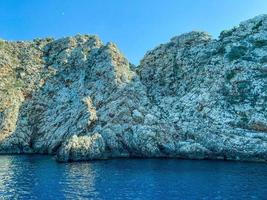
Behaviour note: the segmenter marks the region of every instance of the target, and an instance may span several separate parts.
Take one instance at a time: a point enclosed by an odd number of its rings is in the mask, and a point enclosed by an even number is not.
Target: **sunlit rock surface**
[[[59,161],[73,161],[99,159],[115,157],[170,157],[200,159],[216,159],[262,161],[267,161],[267,15],[262,15],[242,23],[237,27],[227,31],[223,31],[217,41],[205,32],[191,32],[172,38],[169,43],[161,45],[147,53],[138,67],[133,67],[113,43],[103,44],[97,36],[79,35],[58,40],[48,39],[37,39],[31,42],[14,42],[0,41],[0,153],[46,153],[55,155]]]

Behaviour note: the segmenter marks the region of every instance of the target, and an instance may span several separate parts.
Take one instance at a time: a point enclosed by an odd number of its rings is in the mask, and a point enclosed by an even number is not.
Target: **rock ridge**
[[[174,37],[167,43],[161,45],[146,53],[139,66],[135,66],[126,59],[114,43],[105,44],[95,35],[78,35],[55,40],[50,38],[38,39],[28,42],[16,42],[0,41],[0,153],[36,153],[56,155],[58,161],[77,161],[123,157],[160,157],[202,159],[215,159],[253,161],[267,161],[267,15],[261,15],[243,22],[238,26],[221,33],[218,39],[212,39],[209,33],[194,31]]]

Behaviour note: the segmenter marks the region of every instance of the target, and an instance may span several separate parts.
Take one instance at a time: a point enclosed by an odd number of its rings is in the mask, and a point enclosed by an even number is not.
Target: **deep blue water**
[[[151,159],[143,160],[134,159],[130,160],[113,160],[63,164],[56,162],[51,156],[28,156],[0,156],[0,199],[40,199],[106,199],[110,200],[115,199],[156,199],[160,200],[177,199],[231,199],[235,200],[242,199],[267,199],[267,164],[261,163],[247,163],[215,161],[202,161]]]

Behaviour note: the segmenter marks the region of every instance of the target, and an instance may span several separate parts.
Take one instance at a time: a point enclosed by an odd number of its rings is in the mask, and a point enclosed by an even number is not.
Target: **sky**
[[[267,14],[267,0],[0,0],[0,38],[7,40],[31,40],[35,38],[52,37],[57,38],[76,35],[77,34],[89,34],[98,35],[105,43],[109,41],[116,43],[119,48],[131,63],[138,64],[146,52],[152,49],[160,44],[168,42],[173,37],[194,30],[201,30],[209,32],[215,39],[222,30],[229,29],[234,26],[245,20],[260,14]]]

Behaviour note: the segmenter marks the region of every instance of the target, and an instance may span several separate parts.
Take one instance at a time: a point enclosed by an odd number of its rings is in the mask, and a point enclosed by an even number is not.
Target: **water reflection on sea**
[[[250,199],[265,199],[267,194],[267,164],[261,163],[247,163],[214,161],[200,161],[180,160],[172,159],[168,160],[162,159],[134,159],[130,160],[124,159],[75,163],[58,163],[50,156],[26,155],[22,156],[0,156],[0,200],[5,199],[65,199],[158,199]]]

